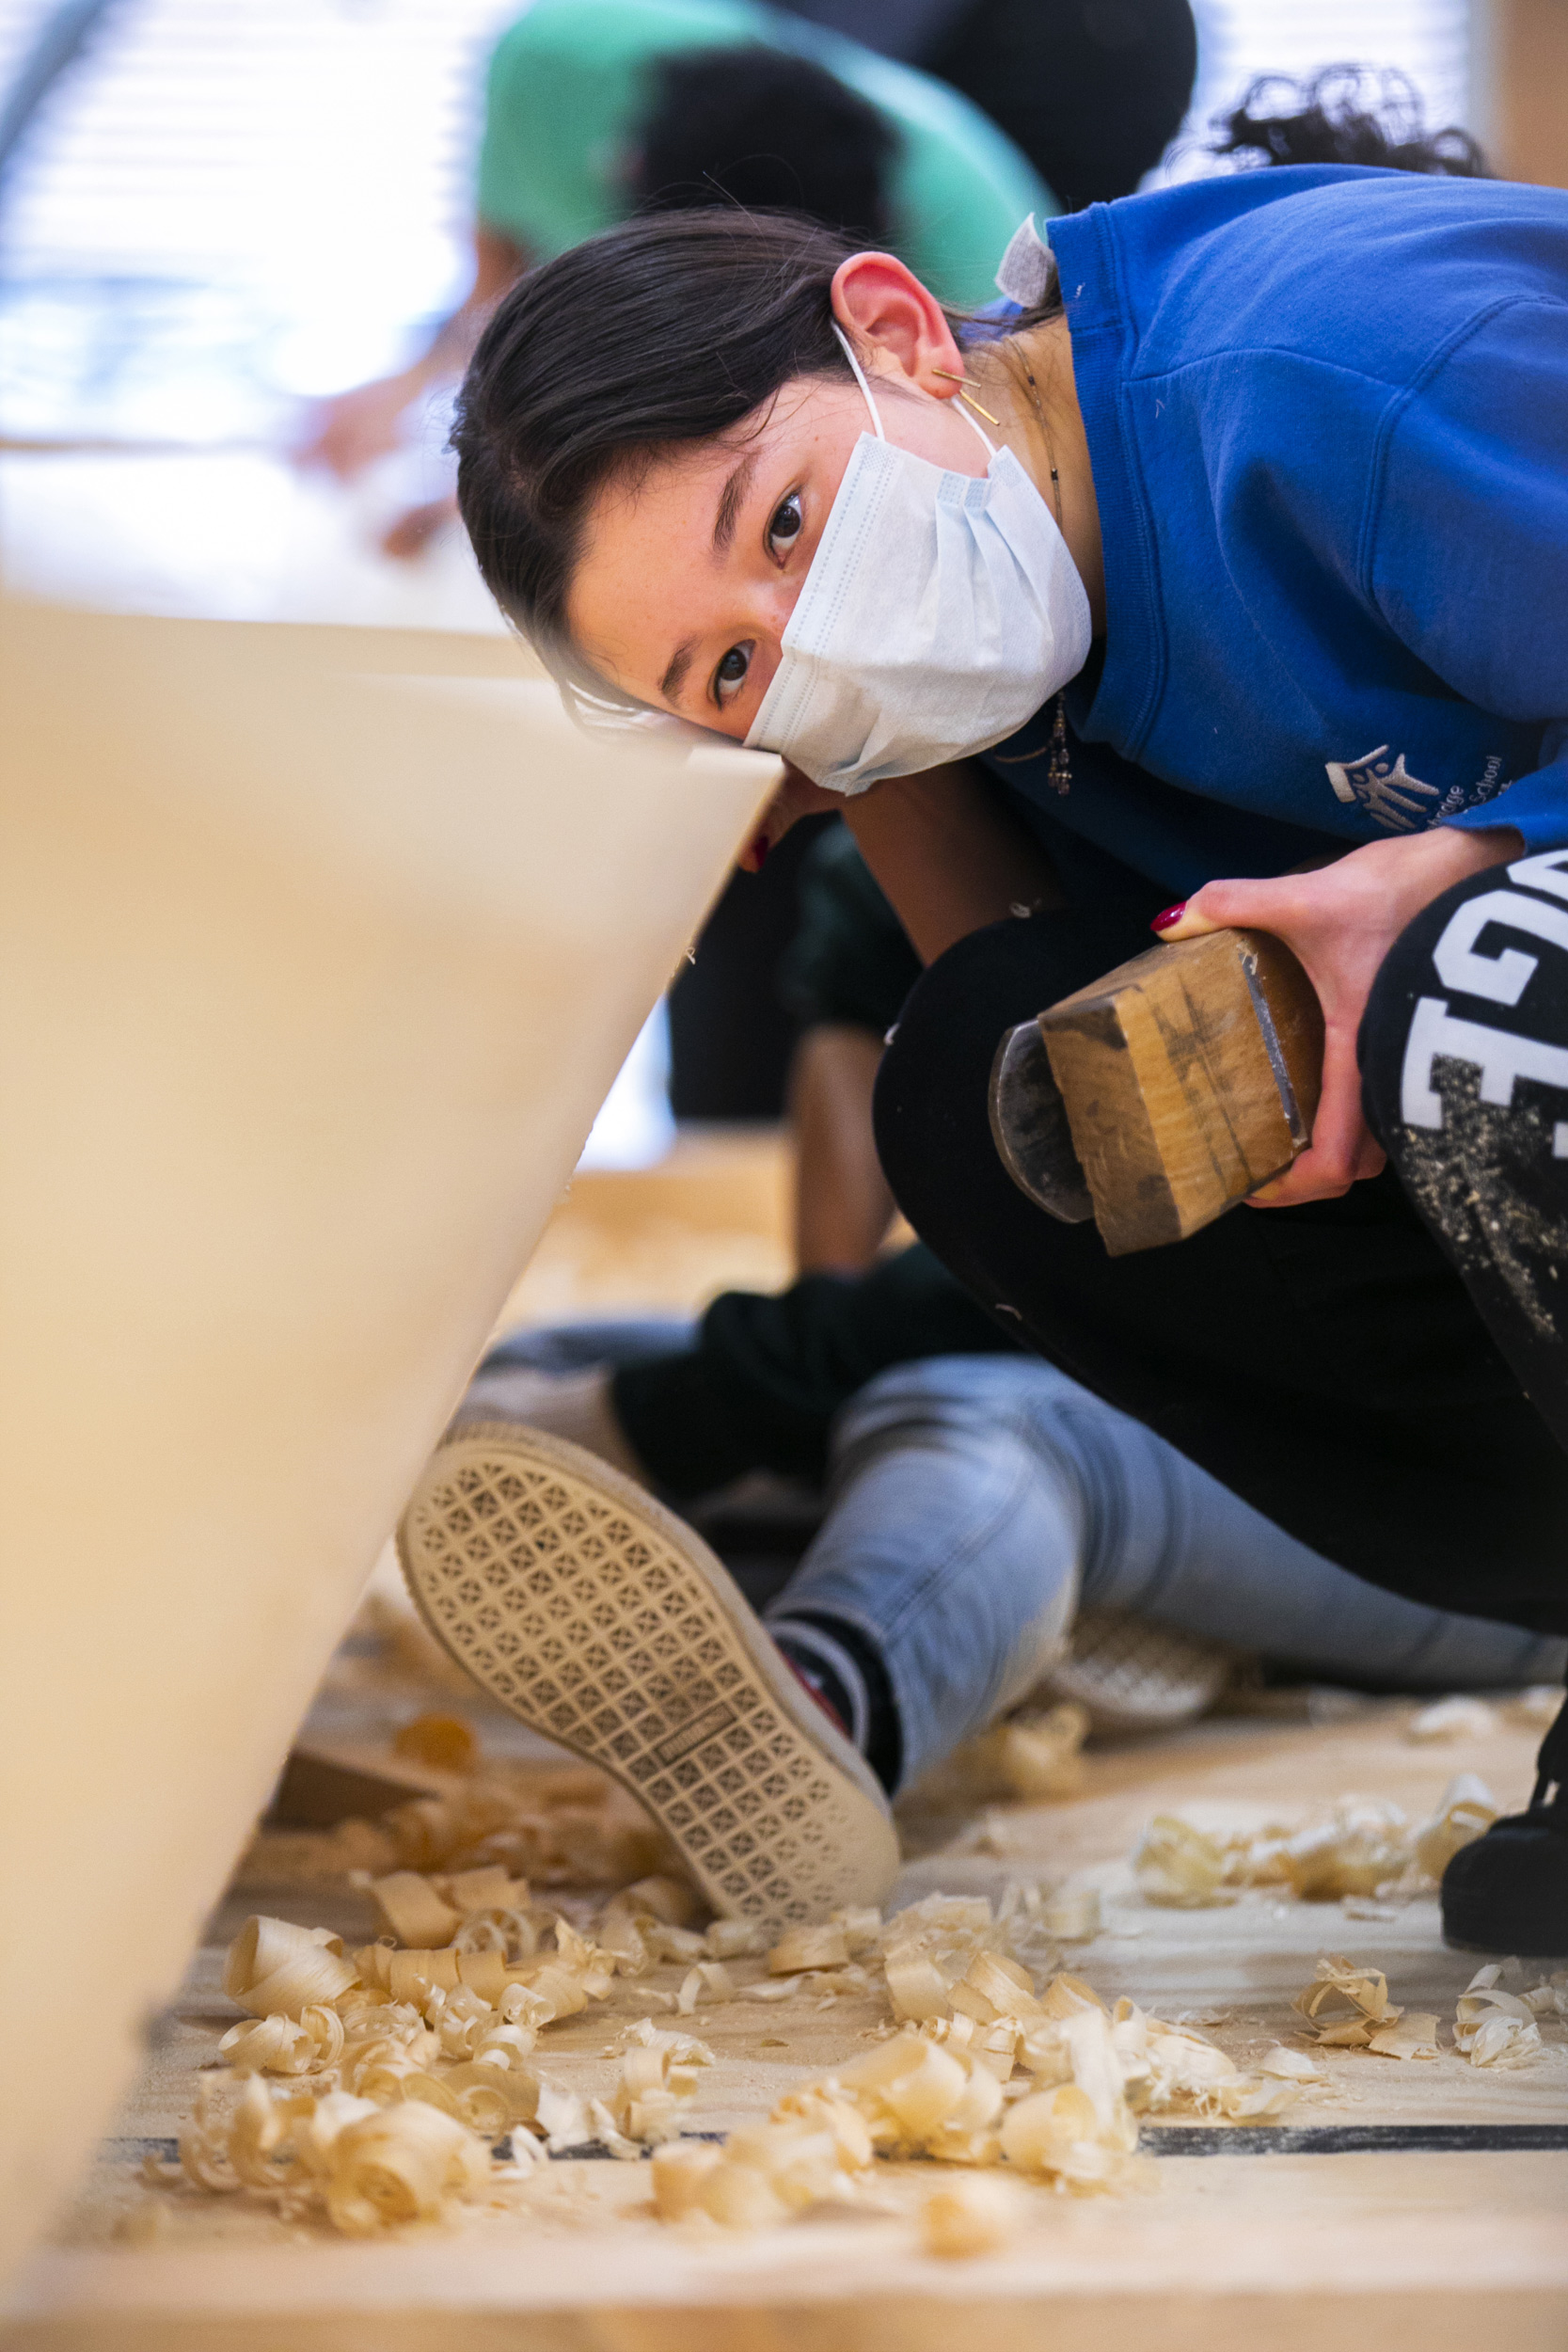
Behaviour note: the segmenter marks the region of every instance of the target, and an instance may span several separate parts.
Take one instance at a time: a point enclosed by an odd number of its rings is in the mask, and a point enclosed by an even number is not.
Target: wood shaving
[[[1489,1789],[1474,1774],[1465,1773],[1451,1781],[1431,1820],[1413,1825],[1400,1806],[1386,1801],[1350,1795],[1294,1829],[1275,1823],[1260,1830],[1220,1834],[1204,1831],[1177,1816],[1161,1816],[1148,1826],[1131,1858],[1133,1876],[1146,1900],[1164,1906],[1196,1908],[1232,1901],[1242,1887],[1280,1887],[1300,1900],[1366,1902],[1430,1891],[1455,1852],[1488,1827],[1498,1810]],[[1386,1915],[1357,1909],[1352,1916]]]
[[[657,1962],[692,1963],[706,1955],[706,1938],[700,1933],[650,1919],[641,1923],[641,1932],[648,1951]]]
[[[1456,1695],[1443,1698],[1418,1710],[1406,1724],[1404,1737],[1417,1743],[1449,1741],[1484,1738],[1497,1729],[1497,1710],[1488,1703],[1475,1696]]]
[[[655,2148],[652,2166],[655,2206],[663,2219],[677,2220],[700,2214],[728,2229],[769,2227],[807,2209],[839,2204],[853,2197],[874,2156],[869,2135],[854,2106],[827,2090],[812,2090],[782,2100],[768,2122],[733,2131],[722,2148],[681,2139]]]
[[[874,1906],[849,1906],[832,1915],[833,1923],[841,1928],[851,1960],[858,1960],[879,1950],[883,1929],[882,1914]]]
[[[689,2037],[662,2033],[646,2021],[626,2039],[619,2082],[608,2107],[613,2128],[639,2149],[658,2145],[678,2136],[681,2109],[696,2097],[702,2066],[713,2063],[712,2052]]]
[[[963,2176],[927,2197],[921,2206],[919,2219],[922,2243],[927,2252],[944,2259],[963,2259],[992,2251],[1017,2233],[1023,2217],[1019,2194],[1006,2180],[991,2176]]]
[[[1046,1932],[1059,1942],[1091,1941],[1100,1931],[1102,1923],[1100,1891],[1092,1886],[1059,1889],[1046,1900],[1041,1913],[1041,1923]]]
[[[847,1965],[850,1958],[847,1933],[842,1922],[830,1922],[819,1925],[797,1927],[787,1931],[768,1953],[767,1964],[770,1975],[783,1976],[821,1969],[832,1969]]]
[[[1389,2032],[1400,2024],[1403,2011],[1389,2000],[1386,1975],[1382,1971],[1362,1967],[1343,1956],[1320,1956],[1312,1981],[1296,1996],[1292,2006],[1314,2028],[1319,2045],[1368,2048],[1378,2032]],[[1341,2010],[1349,2012],[1342,2016],[1334,2013]]]
[[[1544,1978],[1525,1992],[1521,1998],[1535,2017],[1555,2015],[1568,2022],[1568,1971],[1558,1971],[1548,1978]]]
[[[445,1903],[429,1876],[406,1870],[370,1880],[369,1889],[388,1931],[404,1947],[431,1948],[449,1945],[463,1924],[463,1914]]]
[[[705,1998],[709,2006],[716,2006],[734,2000],[737,1989],[722,1962],[705,1960],[697,1963],[685,1977],[676,1998],[676,2013],[691,2014]]]
[[[1327,1819],[1298,1833],[1285,1843],[1279,1855],[1292,1891],[1302,1900],[1334,1900],[1349,1896],[1370,1896],[1402,1871],[1411,1857],[1410,1833],[1405,1816],[1398,1806],[1369,1800],[1348,1799],[1336,1805]]]
[[[1193,1908],[1227,1903],[1234,1899],[1226,1886],[1227,1871],[1226,1851],[1217,1840],[1175,1816],[1158,1816],[1148,1824],[1132,1856],[1132,1871],[1144,1899],[1165,1907]]]
[[[307,2004],[296,2022],[278,2012],[230,2029],[221,2039],[217,2049],[235,2074],[268,2073],[283,2075],[298,2075],[337,2066],[345,2046],[345,2025],[336,2010],[322,2003]]]
[[[1373,2032],[1367,2046],[1374,2054],[1402,2060],[1434,2059],[1440,2055],[1437,2043],[1439,2021],[1434,2013],[1406,2010],[1398,2024]]]
[[[1532,2063],[1544,2054],[1544,2045],[1531,2004],[1525,1998],[1500,1990],[1501,1963],[1491,1963],[1478,1970],[1456,2005],[1455,2045],[1473,2066],[1512,2068]]]
[[[1090,1725],[1086,1709],[1068,1700],[1044,1710],[1025,1710],[993,1725],[967,1742],[922,1783],[923,1799],[935,1805],[976,1804],[991,1799],[1037,1803],[1064,1800],[1082,1792],[1086,1766],[1081,1751]]]
[[[343,1956],[342,1939],[323,1929],[307,1929],[280,1919],[254,1916],[246,1921],[227,1954],[222,1990],[242,2008],[261,2018],[276,2014],[298,2021],[306,2008],[331,2003],[357,1982],[357,1968]]]
[[[1437,1883],[1454,1854],[1488,1830],[1499,1815],[1500,1807],[1485,1783],[1473,1773],[1465,1772],[1450,1781],[1433,1815],[1417,1830],[1413,1843],[1413,1860],[1425,1878]]]
[[[1271,2046],[1256,2063],[1257,2073],[1302,2084],[1323,2084],[1327,2078],[1324,2070],[1308,2053],[1276,2044]]]
[[[1016,1885],[1008,1887],[994,1915],[986,1899],[932,1896],[895,1915],[881,1931],[881,1950],[888,1994],[895,2019],[913,2023],[952,2014],[951,1991],[981,1951],[994,1951],[1022,1962],[1032,1958],[1049,1964],[1053,1958],[1041,1921],[1046,1903],[1037,1887]]]
[[[759,1923],[736,1919],[717,1919],[706,1930],[704,1940],[708,1957],[721,1962],[738,1958],[762,1956],[767,1951],[767,1930]],[[872,1914],[880,1929],[879,1914]]]
[[[244,2188],[269,2197],[288,2219],[317,2211],[344,2234],[366,2236],[404,2224],[442,2218],[453,2200],[472,2198],[486,2185],[491,2169],[490,2150],[465,2123],[422,2101],[388,2109],[338,2090],[317,2097],[299,2091],[275,2092],[253,2072],[226,2122],[216,2119],[211,2087],[200,2086],[196,2114],[180,2134],[181,2163],[187,2178],[209,2193],[229,2194]]]
[[[739,1997],[756,2001],[773,2002],[787,1999],[800,1991],[805,1980],[802,1976],[784,1979],[768,1979],[739,1987]]]

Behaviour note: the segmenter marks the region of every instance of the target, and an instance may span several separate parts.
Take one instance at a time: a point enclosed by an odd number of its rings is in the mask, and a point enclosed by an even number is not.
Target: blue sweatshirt
[[[1275,873],[1318,851],[1445,824],[1513,824],[1531,851],[1568,844],[1568,192],[1315,166],[1256,170],[1101,205],[1052,223],[1101,523],[1108,617],[1102,654],[1068,691],[1068,713],[1086,743],[1109,746],[1060,799],[1046,785],[1048,710],[985,757],[1045,840],[1064,826],[1179,895],[1215,876]]]

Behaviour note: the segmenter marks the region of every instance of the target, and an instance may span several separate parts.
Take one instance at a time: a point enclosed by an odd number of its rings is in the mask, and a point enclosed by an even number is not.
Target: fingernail
[[[1150,928],[1157,934],[1174,926],[1181,917],[1185,912],[1186,902],[1182,901],[1164,911],[1153,919]]]

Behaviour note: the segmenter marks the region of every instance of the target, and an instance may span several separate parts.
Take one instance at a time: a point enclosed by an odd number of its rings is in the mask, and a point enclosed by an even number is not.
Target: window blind
[[[518,0],[114,0],[87,54],[53,89],[10,172],[0,215],[0,426],[11,433],[118,429],[215,434],[261,429],[285,396],[328,389],[396,364],[419,326],[449,306],[465,280],[471,170],[486,52]],[[1468,86],[1468,5],[1457,0],[1196,0],[1202,53],[1194,107],[1158,178],[1212,167],[1200,150],[1212,113],[1265,69],[1305,73],[1347,57],[1403,67],[1424,94],[1433,121],[1465,118]],[[47,0],[0,0],[0,82],[8,77],[47,12]]]

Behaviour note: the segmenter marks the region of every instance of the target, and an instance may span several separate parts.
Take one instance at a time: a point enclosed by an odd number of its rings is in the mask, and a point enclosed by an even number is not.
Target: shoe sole
[[[1236,1653],[1221,1645],[1180,1632],[1125,1611],[1080,1610],[1069,1631],[1068,1652],[1043,1676],[1040,1690],[1053,1698],[1068,1698],[1087,1707],[1094,1728],[1120,1732],[1156,1731],[1195,1719],[1211,1708],[1235,1672]]]
[[[397,1545],[410,1592],[432,1633],[480,1685],[522,1722],[616,1777],[665,1829],[716,1911],[778,1927],[817,1920],[847,1903],[881,1903],[900,1864],[887,1800],[863,1760],[798,1682],[716,1557],[690,1528],[620,1473],[570,1441],[512,1423],[464,1428],[431,1458],[404,1516]]]

